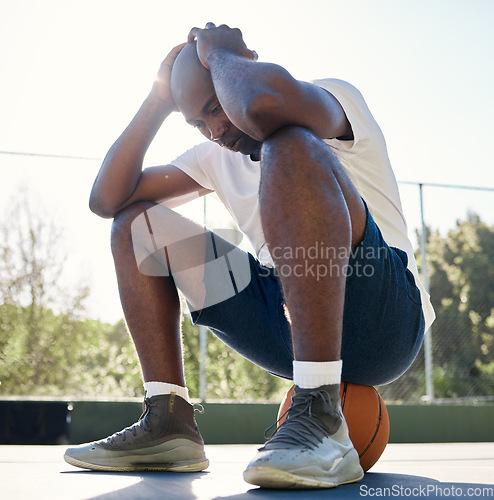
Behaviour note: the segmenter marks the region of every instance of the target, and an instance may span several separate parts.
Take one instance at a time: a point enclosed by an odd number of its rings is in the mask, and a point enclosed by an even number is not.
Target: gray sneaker
[[[341,410],[338,385],[323,386],[315,389],[302,389],[296,386],[291,405],[288,411],[286,419],[262,448],[244,472],[244,479],[248,483],[268,488],[328,488],[361,480],[364,474],[359,462],[359,457],[348,435],[348,429]]]
[[[194,472],[206,469],[209,464],[204,451],[204,443],[194,419],[194,408],[181,397],[172,394],[151,397],[144,400],[144,411],[137,423],[105,439],[67,449],[64,456],[66,462],[77,467],[102,471],[143,471],[148,470],[182,472]]]

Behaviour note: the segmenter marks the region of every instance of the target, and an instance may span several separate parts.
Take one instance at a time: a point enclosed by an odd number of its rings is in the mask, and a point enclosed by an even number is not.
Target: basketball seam
[[[343,410],[345,405],[347,389],[347,382],[344,382],[343,385],[343,391],[342,395],[340,399],[341,399],[341,408],[343,412]]]
[[[359,456],[359,458],[363,457],[370,447],[375,439],[379,430],[381,425],[382,413],[381,403],[381,399],[377,390],[373,387],[374,391],[377,396],[379,404],[379,411],[377,424],[375,432],[369,443]]]

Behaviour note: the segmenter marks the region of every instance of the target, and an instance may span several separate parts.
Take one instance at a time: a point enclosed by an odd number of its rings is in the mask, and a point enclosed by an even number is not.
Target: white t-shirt
[[[344,110],[352,128],[354,139],[350,141],[343,141],[332,139],[325,141],[336,155],[358,191],[365,201],[387,244],[401,249],[408,254],[408,267],[414,276],[417,285],[421,293],[426,329],[430,326],[435,316],[429,297],[420,281],[412,246],[407,233],[407,226],[403,213],[397,183],[389,160],[384,137],[359,91],[347,82],[335,79],[315,80],[313,83],[328,91],[337,99]],[[261,223],[258,193],[260,180],[260,164],[251,160],[249,156],[230,151],[208,141],[196,146],[180,156],[171,163],[183,171],[203,187],[215,191],[233,217],[240,229],[250,240],[259,260],[264,264],[274,265],[266,245]]]

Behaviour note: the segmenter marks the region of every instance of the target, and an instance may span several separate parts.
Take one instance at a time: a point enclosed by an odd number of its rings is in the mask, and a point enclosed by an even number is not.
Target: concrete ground
[[[389,444],[379,462],[365,475],[361,482],[328,490],[289,491],[285,490],[262,490],[245,483],[242,478],[242,473],[246,465],[255,453],[257,447],[252,445],[206,445],[206,451],[211,464],[207,471],[200,473],[112,473],[92,472],[72,467],[63,461],[64,446],[0,446],[0,499],[35,499],[66,500],[92,499],[113,500],[168,499],[192,499],[196,500],[223,499],[248,500],[277,499],[357,498],[382,496],[389,497],[427,497],[494,498],[494,443],[457,443],[453,444]]]

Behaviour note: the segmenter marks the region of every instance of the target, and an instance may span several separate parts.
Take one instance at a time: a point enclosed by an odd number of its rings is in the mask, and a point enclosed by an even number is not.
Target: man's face
[[[202,66],[195,53],[195,45],[191,44],[184,48],[173,68],[172,83],[172,92],[175,102],[189,124],[195,127],[208,139],[230,150],[239,152],[245,155],[258,155],[262,143],[252,138],[233,125],[224,111],[217,97],[209,71]]]

